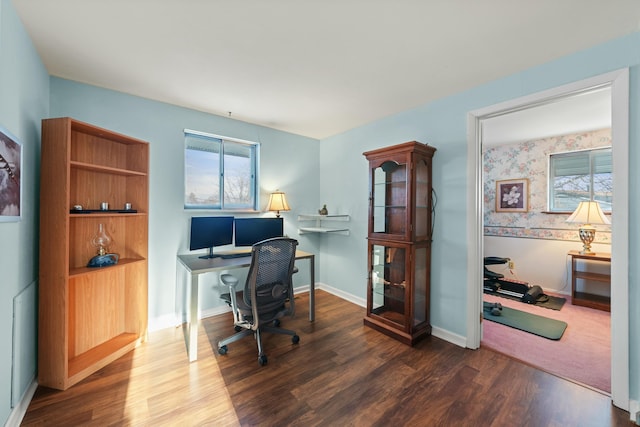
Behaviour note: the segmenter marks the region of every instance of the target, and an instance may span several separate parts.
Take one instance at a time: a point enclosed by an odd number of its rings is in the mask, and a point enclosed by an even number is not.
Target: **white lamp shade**
[[[271,194],[267,207],[267,211],[277,211],[275,212],[284,211],[289,211],[290,208],[286,200],[284,192],[277,190]]]
[[[577,208],[573,213],[566,221],[569,223],[592,224],[611,224],[608,218],[604,214],[598,202],[592,201],[587,202],[580,202]]]

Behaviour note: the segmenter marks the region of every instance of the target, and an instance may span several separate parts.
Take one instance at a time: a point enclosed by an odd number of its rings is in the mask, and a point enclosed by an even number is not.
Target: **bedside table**
[[[610,297],[577,290],[577,280],[600,282],[611,286],[611,277],[610,273],[611,253],[596,253],[592,255],[582,254],[578,251],[571,251],[567,254],[571,257],[572,304],[582,306],[598,309],[606,311],[610,311]],[[607,274],[590,272],[579,270],[577,265],[580,260],[602,264],[609,264],[609,273]]]

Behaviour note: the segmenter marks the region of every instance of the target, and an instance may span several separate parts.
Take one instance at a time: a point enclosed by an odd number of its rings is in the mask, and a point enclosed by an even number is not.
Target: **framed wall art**
[[[13,222],[20,221],[21,217],[22,203],[22,184],[21,180],[22,170],[22,147],[12,135],[5,129],[0,126],[0,222]]]
[[[529,203],[528,198],[528,179],[524,178],[519,179],[503,180],[496,181],[496,212],[527,212]]]

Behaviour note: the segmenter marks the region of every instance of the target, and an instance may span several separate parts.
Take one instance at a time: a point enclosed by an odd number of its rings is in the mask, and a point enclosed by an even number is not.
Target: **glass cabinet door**
[[[381,166],[377,167],[372,170],[372,232],[382,234],[404,236],[406,233],[407,221],[407,165],[393,161],[385,161]]]
[[[415,177],[416,181],[415,190],[415,204],[414,235],[412,240],[416,241],[431,240],[432,214],[431,186],[430,179],[430,168],[426,160],[422,159],[416,162],[415,169]]]
[[[428,263],[429,255],[427,246],[418,246],[415,250],[414,261],[412,265],[414,279],[413,286],[413,327],[421,325],[428,321],[428,315],[427,308],[429,304],[429,289],[428,285],[430,272]]]
[[[370,260],[371,268],[369,306],[370,315],[377,316],[404,328],[406,324],[405,305],[407,281],[406,274],[406,266],[407,248],[370,243]]]

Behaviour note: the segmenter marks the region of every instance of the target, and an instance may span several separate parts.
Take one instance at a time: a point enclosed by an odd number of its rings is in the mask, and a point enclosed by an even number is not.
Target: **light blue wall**
[[[363,298],[366,290],[366,265],[367,165],[362,152],[415,139],[438,148],[434,158],[433,185],[438,194],[432,259],[431,318],[433,326],[466,337],[467,241],[467,166],[467,113],[471,111],[625,67],[630,67],[630,203],[629,218],[638,218],[640,214],[640,195],[638,165],[640,161],[638,126],[640,119],[639,108],[640,32],[525,71],[378,121],[320,141],[321,176],[320,199],[353,215],[351,236],[345,238],[337,236],[323,241],[319,280]],[[640,385],[640,338],[637,333],[640,322],[640,269],[638,261],[640,253],[637,238],[630,238],[630,267],[631,395],[637,398]],[[640,232],[637,221],[630,220],[630,234],[635,237]],[[340,184],[349,181],[349,187]]]
[[[197,130],[261,143],[261,208],[265,209],[269,192],[278,189],[285,191],[292,210],[281,214],[285,221],[285,233],[297,239],[297,214],[318,206],[319,182],[319,145],[317,140],[307,138],[175,106],[58,78],[51,78],[51,117],[67,116],[150,142],[149,275],[149,306],[150,328],[170,326],[175,309],[176,254],[188,252],[188,229],[192,213],[183,209],[184,185],[184,128]],[[221,305],[216,287],[217,276],[212,274],[202,278],[200,289],[201,309],[207,310]],[[296,278],[296,286],[309,284],[307,262],[299,264],[300,271]],[[300,238],[300,249],[318,254],[317,242]]]
[[[22,220],[18,222],[0,222],[0,320],[0,424],[4,425],[12,411],[12,402],[19,401],[36,374],[36,344],[37,338],[35,334],[20,334],[13,339],[14,321],[14,300],[19,300],[22,308],[17,330],[29,329],[35,326],[37,315],[37,304],[33,290],[37,285],[39,204],[38,200],[40,152],[40,119],[48,114],[49,86],[48,75],[12,4],[10,0],[0,0],[0,125],[9,131],[22,145],[23,164],[22,175]],[[14,364],[13,352],[23,355],[21,359]],[[17,385],[13,392],[11,386],[14,381]]]

